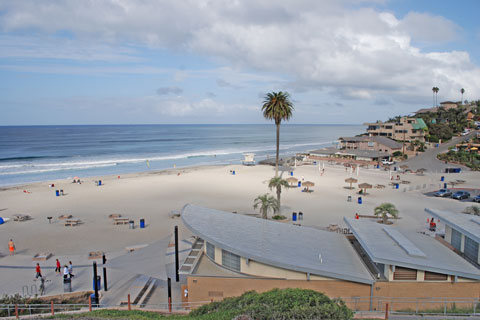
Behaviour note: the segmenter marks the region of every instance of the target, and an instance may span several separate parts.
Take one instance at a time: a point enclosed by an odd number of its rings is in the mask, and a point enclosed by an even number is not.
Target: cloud
[[[211,92],[206,92],[207,97],[211,98],[215,98],[217,95],[215,93]]]
[[[158,89],[156,91],[158,95],[165,95],[172,94],[179,95],[183,93],[183,89],[182,89],[178,87],[162,87]]]
[[[72,35],[64,41],[71,44],[72,55],[81,57],[81,46],[76,44],[89,43],[114,48],[124,48],[116,59],[136,58],[136,52],[126,50],[136,46],[199,55],[235,71],[237,78],[244,69],[250,74],[268,75],[280,82],[272,83],[270,87],[282,87],[287,80],[297,92],[325,90],[340,98],[374,101],[377,96],[388,96],[394,101],[417,101],[418,97],[429,97],[432,85],[439,86],[446,97],[457,93],[459,87],[463,87],[474,96],[480,94],[480,68],[472,63],[468,53],[458,51],[430,52],[415,46],[417,42],[435,44],[453,41],[459,35],[459,26],[444,17],[410,11],[403,19],[390,12],[374,9],[369,5],[379,1],[331,0],[302,0],[291,2],[245,0],[231,3],[227,6],[220,0],[207,3],[195,0],[175,1],[93,1],[85,2],[65,1],[47,2],[26,0],[1,3],[0,27],[4,32],[21,36],[22,32],[33,30],[41,37],[49,37],[66,30]],[[234,78],[227,73],[214,76],[219,87],[253,87],[256,81],[267,81],[267,76],[260,80]],[[23,47],[12,43],[13,55],[35,55],[37,43],[31,47],[23,46],[24,53],[17,50]],[[180,82],[187,77],[197,77],[192,71],[179,70],[173,76],[173,81]],[[105,50],[106,54],[115,55],[115,50]]]

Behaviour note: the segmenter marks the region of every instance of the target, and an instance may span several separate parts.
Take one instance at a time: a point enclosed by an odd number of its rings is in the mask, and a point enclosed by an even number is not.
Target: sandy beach
[[[55,257],[74,257],[82,263],[88,263],[87,256],[90,251],[103,251],[110,257],[125,254],[125,247],[151,243],[166,237],[172,233],[175,225],[179,226],[181,240],[191,236],[178,218],[170,218],[171,211],[179,210],[188,203],[241,214],[254,214],[253,201],[258,195],[275,192],[269,191],[267,181],[274,176],[274,167],[260,165],[250,166],[209,166],[125,175],[84,179],[81,184],[75,184],[70,180],[44,182],[19,187],[5,188],[0,191],[0,216],[10,218],[10,222],[0,225],[0,263],[3,267],[0,278],[0,294],[14,293],[19,291],[24,282],[21,275],[34,275],[32,258],[36,253],[49,252],[55,255],[42,265],[54,265]],[[401,219],[395,221],[395,225],[403,226],[420,231],[427,229],[425,208],[430,208],[460,212],[474,203],[431,197],[428,192],[439,189],[441,175],[445,176],[445,181],[466,180],[463,184],[456,187],[479,189],[478,173],[474,172],[447,175],[438,173],[427,173],[422,176],[413,173],[399,174],[402,180],[411,181],[395,190],[390,184],[390,173],[381,169],[360,169],[358,176],[343,167],[325,163],[325,173],[321,175],[318,166],[306,165],[292,169],[295,177],[315,182],[312,193],[301,192],[301,188],[291,188],[282,192],[282,213],[290,219],[292,211],[303,212],[302,226],[324,228],[334,223],[344,228],[343,217],[353,217],[357,212],[361,215],[372,215],[374,207],[385,202],[391,202],[399,209]],[[362,204],[357,204],[358,188],[349,189],[344,180],[352,175],[360,183],[381,184],[387,186],[383,189],[367,189],[368,195],[362,195]],[[132,230],[126,225],[114,225],[109,214],[118,214],[135,221],[136,228]],[[82,222],[79,226],[67,227],[57,218],[61,215],[71,215]],[[29,214],[33,219],[23,222],[12,221],[13,214]],[[8,241],[14,239],[18,254],[12,257],[8,256]],[[32,266],[32,270],[16,270],[7,266]],[[57,197],[54,192],[63,188],[65,195]],[[146,228],[138,228],[140,219],[145,219]],[[96,186],[95,180],[102,179],[103,186]],[[291,172],[285,171],[281,173],[285,179]],[[347,196],[352,196],[353,200],[348,203]],[[472,196],[479,191],[472,190]],[[50,224],[47,217],[53,217]],[[55,187],[48,187],[53,183]]]

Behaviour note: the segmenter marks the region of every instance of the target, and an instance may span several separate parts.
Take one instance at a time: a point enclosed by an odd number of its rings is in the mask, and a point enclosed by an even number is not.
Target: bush
[[[340,300],[332,300],[322,293],[311,290],[293,289],[273,289],[273,290],[260,294],[254,291],[245,292],[241,297],[227,298],[220,302],[214,302],[203,306],[190,312],[190,316],[198,316],[216,313],[239,315],[245,315],[255,319],[329,319],[342,320],[352,319],[354,313],[345,306],[344,302]]]
[[[391,155],[394,157],[401,157],[403,153],[400,151],[396,151]]]
[[[274,220],[282,220],[287,219],[285,216],[281,215],[273,215],[272,218]]]

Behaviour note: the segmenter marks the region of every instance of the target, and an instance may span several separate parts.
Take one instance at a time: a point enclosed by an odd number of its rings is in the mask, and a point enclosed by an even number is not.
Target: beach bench
[[[28,215],[20,214],[14,214],[13,217],[13,221],[26,221],[31,219],[32,218]]]
[[[64,225],[67,226],[75,226],[81,223],[82,222],[78,219],[66,219]]]
[[[94,252],[89,252],[88,259],[101,259],[103,257],[104,253],[103,251],[96,251]]]
[[[71,219],[73,216],[71,215],[65,214],[61,215],[57,218],[61,220]]]
[[[38,253],[34,255],[32,259],[34,261],[45,261],[49,259],[52,255],[52,253]]]
[[[114,225],[124,224],[128,224],[130,219],[128,218],[114,218]]]
[[[121,216],[121,214],[113,213],[115,214],[110,214],[108,217],[108,218],[113,219],[120,218]]]

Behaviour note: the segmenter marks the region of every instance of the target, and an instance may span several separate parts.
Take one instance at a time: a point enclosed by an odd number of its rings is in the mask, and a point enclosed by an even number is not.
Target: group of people
[[[63,275],[64,279],[74,277],[73,270],[73,265],[71,261],[70,260],[68,265],[64,265],[63,271]],[[60,259],[56,259],[56,267],[55,271],[57,274],[61,274],[61,264],[59,260]]]

